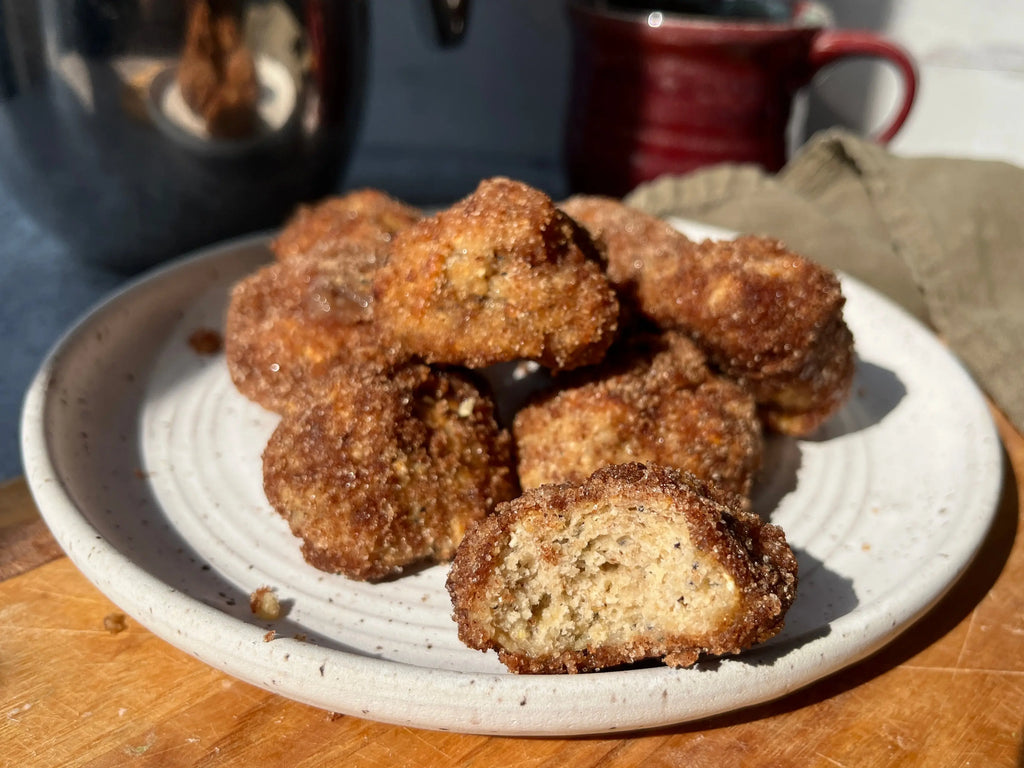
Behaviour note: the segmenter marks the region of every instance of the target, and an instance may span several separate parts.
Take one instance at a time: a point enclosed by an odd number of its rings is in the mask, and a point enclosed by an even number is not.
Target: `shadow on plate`
[[[833,621],[852,612],[860,604],[851,580],[833,571],[822,561],[795,547],[794,551],[799,564],[799,580],[797,596],[786,617],[786,625],[780,634],[763,645],[744,653],[742,657],[745,663],[756,665],[771,666],[789,651],[830,634],[830,626]]]
[[[907,393],[906,387],[891,370],[858,358],[857,371],[850,399],[842,409],[811,435],[798,439],[772,433],[766,434],[761,466],[756,477],[753,492],[753,508],[766,522],[785,496],[796,490],[799,470],[802,462],[800,441],[811,443],[824,442],[856,433],[879,423],[898,406]]]
[[[796,490],[799,470],[803,458],[798,441],[790,437],[774,434],[765,435],[761,466],[754,480],[752,491],[752,510],[767,522],[784,497]]]
[[[873,426],[884,420],[899,404],[907,394],[906,386],[893,371],[857,357],[856,372],[849,400],[843,408],[816,431],[803,439],[812,442],[821,442],[845,436]]]

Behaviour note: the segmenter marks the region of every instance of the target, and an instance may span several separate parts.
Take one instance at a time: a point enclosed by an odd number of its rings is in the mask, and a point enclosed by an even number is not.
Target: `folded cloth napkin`
[[[793,249],[831,268],[841,270],[878,289],[935,329],[1018,430],[1024,431],[1024,395],[1020,367],[1024,351],[1024,169],[1002,162],[947,158],[903,158],[876,144],[837,129],[816,134],[782,171],[773,176],[749,165],[719,165],[680,176],[666,176],[638,187],[625,198],[625,203],[656,215],[689,218],[747,233],[776,237]]]

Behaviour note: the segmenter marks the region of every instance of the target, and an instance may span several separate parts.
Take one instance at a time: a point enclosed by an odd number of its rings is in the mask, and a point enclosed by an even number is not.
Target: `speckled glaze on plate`
[[[771,438],[754,499],[757,511],[783,527],[799,559],[802,582],[782,635],[742,655],[680,671],[657,666],[572,676],[517,676],[506,673],[494,656],[467,649],[457,639],[441,566],[375,586],[316,571],[302,561],[297,542],[263,497],[260,454],[277,418],[240,396],[231,385],[221,354],[198,355],[188,341],[196,329],[221,329],[230,284],[270,258],[264,236],[231,242],[193,255],[139,279],[94,309],[59,342],[30,386],[23,411],[22,446],[27,479],[45,519],[72,560],[112,600],[151,631],[209,664],[265,689],[332,711],[424,728],[507,735],[567,735],[649,728],[697,719],[777,698],[853,663],[881,647],[931,607],[965,570],[992,522],[1003,471],[998,439],[984,400],[962,367],[926,329],[874,291],[844,276],[848,320],[857,341],[858,365],[852,400],[810,439]],[[263,584],[275,588],[286,609],[280,621],[262,622],[249,611],[248,594]],[[687,221],[676,223],[694,238],[725,234]]]

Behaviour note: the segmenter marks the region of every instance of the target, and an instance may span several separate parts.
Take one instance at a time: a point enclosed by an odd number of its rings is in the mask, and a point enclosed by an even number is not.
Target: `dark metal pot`
[[[337,188],[358,131],[367,79],[369,24],[366,0],[43,0],[38,3],[0,3],[0,185],[40,226],[62,238],[77,257],[132,272],[206,243],[279,224],[299,202],[320,197]],[[439,37],[444,44],[457,40],[465,21],[463,3],[435,3]]]

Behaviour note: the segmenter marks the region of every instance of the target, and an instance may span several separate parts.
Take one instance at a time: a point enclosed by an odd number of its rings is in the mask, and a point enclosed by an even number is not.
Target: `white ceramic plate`
[[[221,329],[229,285],[269,258],[264,238],[250,238],[198,253],[144,277],[98,306],[59,342],[30,387],[23,412],[23,455],[28,481],[48,525],[79,569],[118,605],[150,630],[205,662],[261,687],[333,711],[418,727],[508,735],[597,733],[660,726],[709,716],[779,697],[855,662],[883,645],[931,607],[964,571],[992,523],[1003,467],[998,439],[983,399],[965,372],[928,331],[876,293],[850,278],[843,281],[859,357],[853,396],[847,406],[810,440],[771,439],[755,502],[759,512],[785,528],[802,569],[798,595],[781,636],[740,656],[681,670],[657,666],[573,676],[518,676],[507,674],[494,656],[467,649],[457,639],[441,566],[375,586],[316,571],[303,562],[296,541],[262,495],[260,455],[277,418],[244,399],[231,386],[222,355],[199,356],[187,342],[195,329]],[[288,614],[274,623],[260,622],[248,609],[248,594],[264,584],[276,588]],[[721,233],[682,223],[695,236]]]

